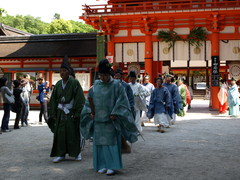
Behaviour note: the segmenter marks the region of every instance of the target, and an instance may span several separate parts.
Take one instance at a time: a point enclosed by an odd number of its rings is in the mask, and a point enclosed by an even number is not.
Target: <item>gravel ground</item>
[[[62,179],[77,180],[108,179],[151,180],[236,180],[240,179],[240,168],[239,164],[240,160],[239,152],[240,148],[240,118],[232,118],[226,115],[220,115],[215,111],[208,111],[208,101],[200,100],[193,100],[192,107],[184,118],[178,118],[176,124],[167,129],[167,133],[158,133],[156,128],[153,123],[145,123],[143,130],[143,134],[145,141],[142,139],[132,145],[132,153],[123,155],[124,170],[118,171],[114,177],[98,174],[92,169],[92,144],[87,140],[86,147],[82,153],[83,159],[79,162],[67,157],[65,161],[55,164],[49,156],[52,144],[52,134],[46,124],[38,125],[38,111],[31,111],[29,117],[30,126],[15,130],[9,133],[0,134],[0,180],[35,180]],[[12,128],[14,121],[15,114],[11,114],[10,127]],[[0,110],[0,119],[4,111]]]

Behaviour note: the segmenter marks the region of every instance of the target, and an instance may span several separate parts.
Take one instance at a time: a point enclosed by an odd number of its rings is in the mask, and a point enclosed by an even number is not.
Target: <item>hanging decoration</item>
[[[191,30],[189,35],[187,35],[187,39],[184,40],[187,41],[191,44],[189,45],[195,46],[199,48],[201,45],[202,47],[202,42],[205,41],[206,41],[207,37],[207,31],[201,27],[196,27]]]
[[[174,31],[166,31],[162,30],[158,32],[158,39],[159,39],[163,42],[164,42],[168,43],[169,47],[169,49],[174,46],[174,45],[177,40],[181,40],[181,37]]]
[[[179,40],[183,40],[184,42],[188,42],[191,44],[189,45],[196,46],[198,49],[201,46],[203,41],[206,41],[207,37],[207,32],[204,28],[200,27],[196,27],[191,30],[189,35],[186,36],[188,37],[184,39],[179,36],[176,32],[171,30],[167,31],[162,30],[158,32],[158,39],[160,39],[160,41],[168,43],[169,47],[169,49],[174,46],[175,42]]]

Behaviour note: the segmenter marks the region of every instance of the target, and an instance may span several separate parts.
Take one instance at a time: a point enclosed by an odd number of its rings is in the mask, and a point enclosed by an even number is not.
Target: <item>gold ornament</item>
[[[194,48],[194,53],[196,54],[200,54],[201,53],[201,49],[199,47],[195,47],[197,48]]]
[[[240,48],[238,47],[234,47],[232,50],[233,53],[236,54],[240,52]]]
[[[127,51],[127,55],[130,56],[131,56],[135,53],[134,52],[132,49],[128,49]]]
[[[170,48],[166,47],[164,48],[163,49],[163,54],[168,54],[169,53],[169,49]]]

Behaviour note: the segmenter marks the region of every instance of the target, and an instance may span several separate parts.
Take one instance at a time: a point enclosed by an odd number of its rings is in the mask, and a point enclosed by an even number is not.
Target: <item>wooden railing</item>
[[[147,1],[143,2],[121,3],[108,4],[100,5],[83,5],[83,10],[85,11],[85,15],[98,14],[116,13],[133,12],[154,11],[160,11],[179,10],[198,9],[202,9],[223,8],[229,8],[240,7],[240,0],[221,0],[223,1],[217,0],[166,0],[164,1]],[[207,2],[207,1],[211,1],[212,2]]]

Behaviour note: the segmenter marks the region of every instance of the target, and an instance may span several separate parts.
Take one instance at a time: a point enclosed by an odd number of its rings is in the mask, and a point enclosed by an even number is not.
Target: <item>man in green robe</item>
[[[85,104],[85,105],[81,114],[81,131],[86,140],[93,136],[93,165],[95,170],[102,174],[106,173],[107,175],[111,175],[115,174],[115,170],[122,168],[121,145],[121,135],[125,137],[125,139],[132,143],[137,141],[137,130],[132,113],[126,93],[120,81],[113,79],[110,75],[111,66],[106,58],[100,62],[98,67],[100,80],[95,80],[93,87],[89,91],[88,99]]]
[[[59,162],[65,159],[65,155],[67,154],[71,157],[73,157],[77,160],[81,160],[80,135],[80,116],[85,100],[84,94],[81,86],[79,82],[74,78],[75,76],[73,70],[69,65],[67,57],[65,57],[61,66],[60,71],[60,75],[62,79],[57,82],[53,91],[51,95],[49,106],[50,107],[49,112],[49,117],[48,124],[51,130],[54,134],[53,146],[50,157],[55,157],[52,162]]]
[[[186,97],[186,88],[184,84],[183,85],[183,81],[184,80],[180,79],[178,81],[178,88],[182,104],[183,109],[180,109],[178,114],[177,115],[182,117],[186,115],[186,111],[184,110],[187,104]]]

